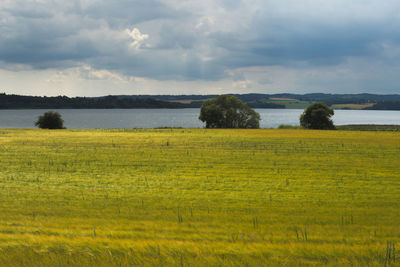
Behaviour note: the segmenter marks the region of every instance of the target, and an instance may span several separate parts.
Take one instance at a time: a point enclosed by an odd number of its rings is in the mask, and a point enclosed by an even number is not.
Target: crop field
[[[267,103],[271,103],[284,105],[286,109],[304,109],[308,107],[308,106],[314,102],[310,101],[304,101],[295,99],[279,98],[272,98],[266,100]]]
[[[316,131],[298,130],[216,130],[194,129],[116,130],[2,130],[0,135],[0,266],[286,266],[400,266],[400,132]]]
[[[364,109],[369,107],[373,107],[376,103],[366,103],[362,104],[333,104],[331,107],[334,109],[354,109],[359,110]]]

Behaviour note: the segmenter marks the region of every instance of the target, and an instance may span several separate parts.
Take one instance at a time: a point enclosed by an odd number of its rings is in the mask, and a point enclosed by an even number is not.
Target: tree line
[[[186,106],[180,103],[163,101],[151,98],[122,98],[115,96],[108,96],[95,98],[79,97],[70,98],[66,96],[48,97],[12,95],[0,94],[0,109],[114,109],[118,108],[122,109],[141,108],[185,108]]]
[[[0,93],[0,109],[113,109],[118,108],[123,109],[146,108],[200,108],[206,99],[217,98],[218,95],[138,95],[134,96],[124,95],[119,95],[96,97],[72,97],[62,96],[50,97],[14,95],[8,95],[4,93]],[[400,95],[384,95],[362,94],[323,94],[318,93],[305,95],[291,94],[275,94],[271,95],[263,94],[229,94],[240,99],[252,108],[285,108],[284,104],[267,102],[268,99],[273,98],[293,99],[310,102],[323,102],[329,106],[336,104],[358,104],[373,103],[373,105],[363,109],[382,110],[400,110]]]
[[[50,97],[14,95],[8,95],[4,93],[0,93],[0,109],[132,109],[141,108],[145,109],[164,108],[172,109],[183,108],[200,108],[204,100],[197,100],[190,103],[181,103],[178,101],[168,98],[158,99],[157,96],[119,96],[87,97],[72,97],[62,96]],[[254,108],[285,108],[284,105],[269,103],[265,103],[261,101],[250,101],[249,105]]]

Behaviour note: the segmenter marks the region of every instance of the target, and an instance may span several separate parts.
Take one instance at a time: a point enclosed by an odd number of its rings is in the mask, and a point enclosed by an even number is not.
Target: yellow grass
[[[263,265],[282,266],[336,265],[367,266],[397,265],[398,244],[400,240],[400,134],[395,132],[373,132],[285,130],[228,130],[177,129],[173,130],[90,130],[86,131],[62,130],[0,130],[0,265],[47,266],[165,266],[256,266]]]

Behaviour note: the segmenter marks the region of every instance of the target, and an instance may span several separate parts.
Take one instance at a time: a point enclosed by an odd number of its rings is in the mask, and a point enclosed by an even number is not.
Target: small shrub
[[[37,126],[42,129],[65,129],[64,124],[63,126],[64,121],[61,117],[61,115],[57,112],[50,111],[46,112],[42,115],[37,118],[39,119],[35,122],[35,126]]]

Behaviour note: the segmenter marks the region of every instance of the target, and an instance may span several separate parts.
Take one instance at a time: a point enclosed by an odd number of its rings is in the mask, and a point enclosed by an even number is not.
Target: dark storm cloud
[[[262,22],[253,27],[254,32],[239,35],[235,34],[216,33],[213,37],[217,46],[221,47],[230,52],[219,60],[227,66],[240,67],[277,65],[286,66],[291,66],[301,62],[308,65],[327,65],[338,64],[350,57],[381,57],[384,51],[383,43],[399,44],[400,33],[390,25],[374,25],[366,23],[361,25],[326,25],[320,24],[316,25],[299,22],[283,22],[279,24],[272,25]]]
[[[370,20],[367,14],[363,16],[347,14],[345,9],[338,9],[337,13],[329,11],[312,10],[313,2],[317,7],[319,2],[307,1],[308,5],[295,6],[293,1],[282,1],[280,5],[269,1],[191,1],[158,0],[138,1],[127,0],[99,1],[21,1],[6,1],[0,4],[0,60],[5,64],[25,64],[37,69],[50,68],[63,68],[81,64],[88,64],[97,69],[108,69],[122,74],[169,80],[216,80],[226,76],[229,69],[258,66],[288,66],[292,67],[323,66],[340,64],[353,57],[373,58],[393,64],[398,55],[387,55],[387,46],[398,47],[400,42],[399,19],[387,15],[388,8],[379,16],[381,10],[375,10],[374,20]],[[356,12],[367,12],[349,4],[348,8]],[[389,1],[389,6],[398,7],[398,3]]]
[[[168,19],[179,20],[185,18],[186,13],[175,9],[174,8],[156,0],[148,0],[144,1],[140,0],[115,0],[111,1],[99,1],[83,9],[79,4],[79,11],[83,14],[95,19],[102,19],[107,21],[111,25],[117,27],[124,25],[130,25],[153,20]]]

